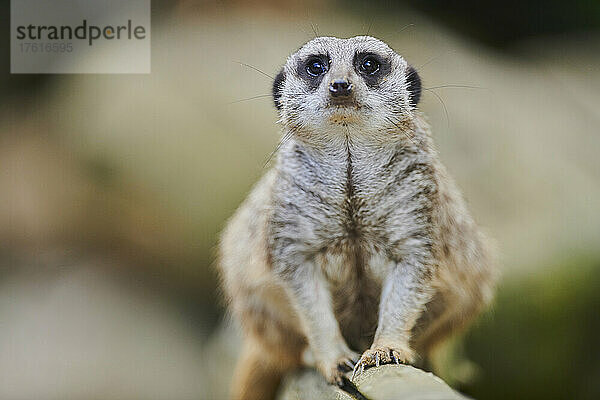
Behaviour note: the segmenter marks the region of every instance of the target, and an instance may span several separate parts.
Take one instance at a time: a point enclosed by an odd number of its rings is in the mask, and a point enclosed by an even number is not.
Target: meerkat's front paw
[[[411,363],[414,359],[414,354],[412,350],[408,348],[403,349],[399,348],[383,347],[374,347],[365,351],[354,367],[352,377],[351,379],[354,380],[355,376],[362,374],[364,370],[374,366],[378,367],[378,366],[386,364],[406,364]]]
[[[328,383],[339,386],[343,384],[343,378],[345,373],[353,370],[356,363],[360,356],[359,354],[348,350],[344,355],[338,358],[334,362],[326,363],[318,363],[318,368],[325,378]]]

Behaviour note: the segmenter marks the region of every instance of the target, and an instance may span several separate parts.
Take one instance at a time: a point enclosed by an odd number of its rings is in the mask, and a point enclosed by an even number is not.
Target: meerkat
[[[492,298],[496,274],[488,242],[469,215],[462,197],[435,152],[429,128],[417,106],[421,96],[421,81],[417,71],[385,43],[368,35],[349,38],[317,37],[292,54],[273,82],[273,96],[284,134],[272,168],[264,175],[228,223],[221,237],[219,262],[223,286],[232,315],[241,322],[244,333],[243,349],[234,376],[232,396],[235,400],[274,399],[282,376],[302,364],[308,350],[318,371],[332,384],[342,385],[347,372],[353,370],[352,379],[369,367],[392,363],[412,363],[427,356],[442,339],[465,326]]]

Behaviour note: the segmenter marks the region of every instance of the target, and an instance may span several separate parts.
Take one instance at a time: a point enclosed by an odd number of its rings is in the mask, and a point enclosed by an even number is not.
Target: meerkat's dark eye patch
[[[321,59],[316,57],[308,60],[306,64],[306,70],[308,74],[314,77],[316,77],[326,73],[328,67],[327,64]]]
[[[285,76],[284,69],[281,69],[281,70],[276,76],[273,82],[272,90],[273,98],[275,106],[278,110],[281,110],[282,106],[280,102],[280,99],[282,95],[282,90],[283,90],[282,86],[285,79]]]
[[[316,89],[329,69],[329,57],[325,55],[314,55],[298,62],[297,73],[301,77],[308,83],[311,89]]]
[[[372,75],[379,71],[380,67],[380,65],[379,61],[372,56],[366,56],[362,61],[359,67],[359,69],[363,74]]]
[[[388,74],[391,70],[391,66],[389,60],[375,53],[361,52],[363,53],[356,53],[353,62],[355,70],[362,76],[368,86],[374,86],[378,84],[381,78]]]
[[[414,67],[409,66],[406,76],[407,85],[407,89],[410,94],[410,102],[411,106],[415,107],[419,102],[421,96],[422,88],[422,83],[420,77]]]

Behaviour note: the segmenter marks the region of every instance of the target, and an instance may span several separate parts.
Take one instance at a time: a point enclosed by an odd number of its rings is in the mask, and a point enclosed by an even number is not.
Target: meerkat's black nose
[[[336,79],[331,82],[329,86],[329,90],[331,95],[335,97],[343,96],[347,96],[351,94],[352,90],[352,84],[344,79]]]

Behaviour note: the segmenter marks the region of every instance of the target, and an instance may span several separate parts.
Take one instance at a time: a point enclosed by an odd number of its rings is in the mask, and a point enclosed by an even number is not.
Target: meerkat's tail
[[[295,367],[289,361],[280,359],[265,351],[253,343],[246,343],[237,366],[233,382],[232,393],[231,400],[274,400],[282,379],[286,372]]]

